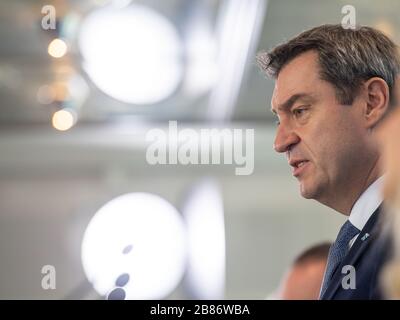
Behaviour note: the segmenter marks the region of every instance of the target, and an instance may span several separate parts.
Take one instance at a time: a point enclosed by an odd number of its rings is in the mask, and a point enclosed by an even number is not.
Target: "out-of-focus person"
[[[321,286],[326,266],[329,250],[331,243],[327,242],[315,245],[301,253],[294,261],[282,279],[279,289],[274,298],[285,300],[318,300]]]
[[[384,187],[384,196],[388,212],[386,217],[387,232],[389,232],[393,249],[392,255],[385,267],[382,273],[381,278],[386,298],[391,299],[400,299],[400,78],[396,79],[396,94],[397,110],[390,114],[379,130],[379,138],[383,148],[383,166],[386,173],[386,179]]]

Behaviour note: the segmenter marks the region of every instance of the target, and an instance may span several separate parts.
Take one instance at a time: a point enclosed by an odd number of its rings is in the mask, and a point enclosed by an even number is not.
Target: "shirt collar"
[[[358,199],[354,205],[352,209],[350,214],[349,221],[357,228],[361,231],[371,216],[380,205],[383,201],[383,197],[381,193],[383,185],[384,180],[384,176],[381,176],[364,191]]]

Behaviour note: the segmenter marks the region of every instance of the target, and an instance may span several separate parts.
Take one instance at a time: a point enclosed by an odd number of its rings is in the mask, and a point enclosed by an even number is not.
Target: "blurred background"
[[[264,299],[275,291],[283,274],[298,253],[317,242],[334,239],[345,218],[313,201],[302,199],[285,158],[272,150],[275,122],[269,110],[273,83],[260,72],[255,64],[256,51],[268,49],[308,28],[325,23],[342,23],[342,6],[353,5],[356,10],[356,23],[380,28],[398,43],[400,2],[396,0],[369,1],[263,0],[58,0],[0,0],[0,299],[102,299],[111,292],[138,299]],[[247,128],[255,130],[255,155],[254,172],[250,175],[235,175],[234,165],[150,165],[146,160],[146,133],[153,128],[168,129],[169,120],[177,121],[180,128]],[[47,274],[43,266],[54,266],[56,288],[42,287]]]

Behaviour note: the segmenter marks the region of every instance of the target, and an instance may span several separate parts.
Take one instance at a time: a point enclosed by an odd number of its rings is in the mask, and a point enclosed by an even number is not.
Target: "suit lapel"
[[[355,242],[348,253],[343,260],[336,269],[328,287],[322,299],[327,300],[332,299],[332,298],[341,285],[342,279],[342,275],[341,271],[344,265],[350,265],[354,266],[358,260],[368,247],[371,241],[376,237],[376,233],[374,229],[378,218],[381,207],[380,205],[369,219],[363,229],[358,236]]]

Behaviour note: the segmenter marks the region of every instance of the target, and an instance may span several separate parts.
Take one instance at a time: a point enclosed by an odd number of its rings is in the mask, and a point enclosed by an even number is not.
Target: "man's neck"
[[[336,192],[334,197],[330,197],[326,202],[320,201],[320,202],[333,209],[345,215],[349,216],[353,207],[356,202],[360,197],[368,188],[374,182],[382,175],[380,161],[380,157],[378,157],[371,167],[368,173],[365,177],[353,180],[353,188],[341,188],[340,192]]]

